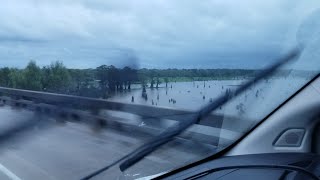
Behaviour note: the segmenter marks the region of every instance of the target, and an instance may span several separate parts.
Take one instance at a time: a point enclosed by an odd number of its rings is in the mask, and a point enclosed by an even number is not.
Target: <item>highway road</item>
[[[113,127],[107,128],[98,132],[94,131],[90,127],[81,124],[68,122],[64,124],[54,124],[51,128],[31,127],[29,132],[19,134],[14,138],[7,140],[0,135],[0,167],[0,179],[11,179],[18,180],[23,179],[27,180],[39,179],[58,180],[80,179],[86,175],[112,162],[128,153],[153,136],[140,131],[121,130]],[[117,179],[122,177],[131,178],[137,178],[163,172],[203,157],[214,152],[215,148],[214,146],[180,138],[178,138],[153,153],[124,173],[120,172],[117,166],[107,171],[100,176],[93,179]],[[17,123],[30,120],[37,117],[33,112],[21,109],[14,109],[8,106],[2,106],[0,109],[0,132]],[[43,116],[42,120],[49,120],[51,117]]]

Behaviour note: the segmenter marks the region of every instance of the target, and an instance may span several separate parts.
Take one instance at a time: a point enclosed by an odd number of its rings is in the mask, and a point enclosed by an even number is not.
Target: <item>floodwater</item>
[[[219,96],[225,92],[227,88],[233,88],[236,86],[240,85],[241,81],[205,81],[207,82],[199,81],[193,82],[176,82],[168,83],[168,87],[166,88],[165,84],[161,84],[161,85],[158,89],[154,88],[152,89],[150,88],[146,89],[147,99],[143,98],[141,89],[135,89],[130,92],[120,93],[110,99],[113,100],[128,103],[132,103],[132,95],[134,98],[134,103],[148,105],[167,107],[179,108],[193,110],[200,108],[203,105],[209,102],[210,100]]]
[[[215,80],[213,81],[176,82],[170,82],[167,87],[163,82],[158,89],[154,88],[147,88],[146,92],[148,99],[142,97],[142,88],[116,94],[109,100],[120,102],[146,105],[191,110],[198,110],[203,106],[213,101],[222,94],[226,93],[227,89],[233,90],[247,80]],[[274,109],[307,82],[307,78],[276,78],[274,79],[264,80],[259,83],[231,101],[231,102],[215,111],[217,113],[222,113],[235,116],[240,116],[252,119],[261,119]]]

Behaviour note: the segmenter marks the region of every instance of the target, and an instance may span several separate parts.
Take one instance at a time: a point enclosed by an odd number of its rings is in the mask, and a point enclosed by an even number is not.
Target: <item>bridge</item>
[[[1,145],[0,156],[0,178],[4,177],[14,179],[78,179],[128,153],[151,137],[156,135],[171,125],[183,121],[196,113],[185,110],[141,105],[132,103],[123,103],[84,97],[0,87],[0,110],[1,124],[0,141]],[[217,114],[213,114],[203,119],[157,151],[130,169],[126,173],[136,177],[145,176],[169,170],[216,152],[218,146],[223,147],[242,133],[236,128],[241,123],[253,123],[249,121],[240,121],[235,117],[230,117]],[[118,170],[108,170],[107,178],[117,178]]]

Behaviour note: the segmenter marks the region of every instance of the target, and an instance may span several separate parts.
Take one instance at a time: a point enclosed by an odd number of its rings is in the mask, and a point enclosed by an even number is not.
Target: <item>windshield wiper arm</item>
[[[193,117],[177,124],[169,128],[157,136],[134,151],[127,160],[120,164],[120,170],[123,171],[127,169],[134,164],[147,155],[155,150],[160,146],[170,141],[174,137],[178,135],[191,126],[210,114],[210,113],[226,103],[246,90],[254,84],[263,79],[271,75],[278,69],[283,65],[299,56],[301,51],[302,50],[296,49],[280,59],[274,64],[260,73],[253,79],[249,81],[242,85],[238,88],[232,93],[227,93],[217,98],[216,100],[199,110],[197,114]]]
[[[122,162],[119,167],[122,172],[127,169],[152,152],[162,145],[168,142],[181,133],[189,127],[199,121],[203,118],[209,115],[210,113],[226,103],[246,90],[253,85],[265,78],[268,77],[278,70],[281,67],[296,58],[301,54],[302,49],[296,48],[281,58],[275,63],[271,66],[260,73],[253,79],[247,82],[242,85],[231,94],[230,92],[223,95],[218,98],[214,101],[198,111],[194,116],[182,122],[180,122],[168,128],[157,136],[152,139],[136,149],[132,152],[126,155],[115,162],[94,172],[82,179],[89,179],[95,176],[108,169],[112,166],[120,162]]]

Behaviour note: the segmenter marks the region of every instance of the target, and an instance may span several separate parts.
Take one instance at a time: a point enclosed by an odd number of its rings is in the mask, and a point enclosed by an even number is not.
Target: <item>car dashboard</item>
[[[224,157],[211,161],[190,169],[166,178],[164,178],[173,180],[178,179],[202,179],[206,180],[213,179],[225,180],[244,179],[257,179],[261,180],[278,179],[282,180],[290,179],[294,180],[303,179],[313,179],[317,178],[320,179],[320,155],[309,153],[311,154],[301,153],[270,153],[266,154],[260,154],[244,155]]]

